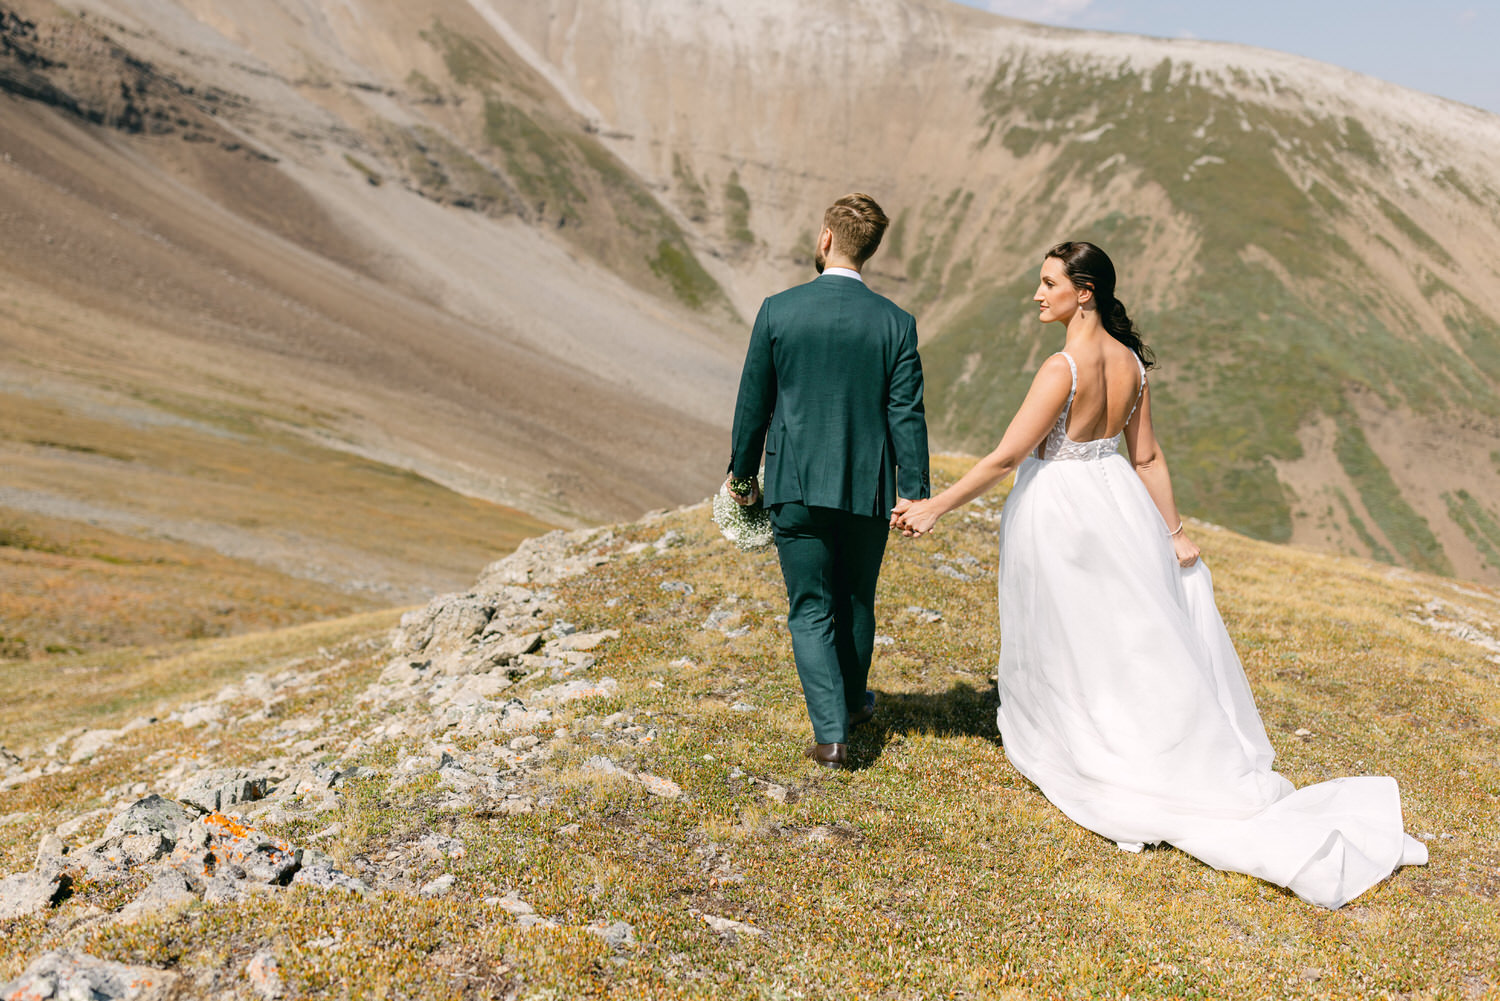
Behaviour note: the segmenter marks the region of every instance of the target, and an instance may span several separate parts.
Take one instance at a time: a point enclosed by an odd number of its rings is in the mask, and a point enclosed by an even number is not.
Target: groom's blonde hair
[[[875,254],[890,220],[871,196],[857,192],[840,197],[825,211],[824,226],[832,232],[835,246],[858,264],[862,264]]]

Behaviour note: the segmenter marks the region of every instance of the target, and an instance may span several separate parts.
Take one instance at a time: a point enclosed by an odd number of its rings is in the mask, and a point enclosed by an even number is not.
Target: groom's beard
[[[815,252],[815,258],[814,262],[816,270],[820,275],[824,272],[826,265],[826,256],[820,249]]]

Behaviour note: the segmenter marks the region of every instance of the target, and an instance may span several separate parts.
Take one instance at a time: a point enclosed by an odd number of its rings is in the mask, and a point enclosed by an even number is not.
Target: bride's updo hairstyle
[[[1053,247],[1045,257],[1061,260],[1068,278],[1076,288],[1090,288],[1094,293],[1102,323],[1109,334],[1132,350],[1148,369],[1155,365],[1154,354],[1136,330],[1123,304],[1115,297],[1116,271],[1108,255],[1096,245],[1082,241],[1060,243]]]

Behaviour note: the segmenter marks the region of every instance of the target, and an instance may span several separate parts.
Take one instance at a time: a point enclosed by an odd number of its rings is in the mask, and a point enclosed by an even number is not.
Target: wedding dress
[[[1202,562],[1180,569],[1161,517],[1132,465],[1119,451],[1121,436],[1078,443],[1067,437],[1067,419],[1077,390],[1077,365],[1064,353],[1073,372],[1073,390],[1039,457],[1025,459],[1003,510],[999,562],[1001,637],[998,724],[1009,760],[1071,819],[1133,851],[1148,843],[1169,843],[1218,869],[1248,873],[1286,887],[1307,902],[1340,908],[1403,865],[1427,863],[1426,847],[1404,833],[1397,783],[1389,777],[1345,777],[1298,789],[1272,769],[1273,754],[1242,667],[1214,603],[1210,573]]]

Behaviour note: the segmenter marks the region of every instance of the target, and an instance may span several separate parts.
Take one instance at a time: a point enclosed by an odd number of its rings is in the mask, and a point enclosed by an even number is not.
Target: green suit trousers
[[[788,501],[771,507],[773,532],[789,600],[788,626],[792,639],[796,665],[817,743],[846,743],[850,712],[863,709],[874,644],[874,605],[877,582],[889,531],[888,520]]]

